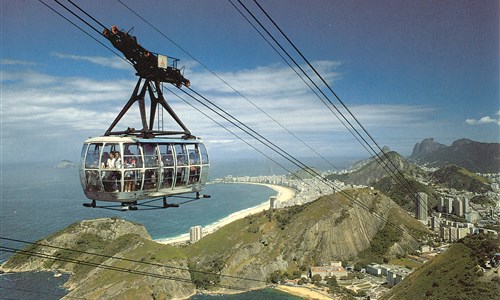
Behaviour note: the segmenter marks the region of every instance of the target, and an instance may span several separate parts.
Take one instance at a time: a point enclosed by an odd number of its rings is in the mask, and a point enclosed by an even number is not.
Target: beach
[[[269,201],[267,200],[256,206],[252,207],[233,213],[226,217],[216,222],[206,226],[202,228],[203,236],[209,235],[214,232],[220,228],[235,221],[243,218],[247,216],[255,214],[263,211],[269,209]],[[238,183],[236,184],[256,184],[266,186],[276,191],[277,191],[276,200],[278,202],[285,202],[291,200],[295,195],[295,191],[289,188],[275,185],[268,184],[254,183]],[[155,241],[159,243],[165,244],[169,244],[184,243],[189,241],[189,233],[185,233],[176,237],[168,238],[156,239]]]
[[[304,299],[325,300],[333,299],[330,295],[305,287],[297,286],[293,286],[280,285],[276,286],[276,290],[277,289],[287,293],[293,295],[300,297]]]

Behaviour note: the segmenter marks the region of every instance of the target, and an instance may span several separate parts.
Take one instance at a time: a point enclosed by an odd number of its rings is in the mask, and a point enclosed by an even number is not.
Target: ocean
[[[81,220],[108,217],[117,217],[143,224],[154,239],[174,237],[188,232],[190,227],[196,225],[207,226],[235,212],[260,204],[277,192],[265,186],[238,184],[208,184],[202,193],[213,197],[183,204],[178,208],[159,209],[155,210],[119,211],[95,208],[85,208],[82,204],[90,201],[84,195],[79,181],[78,168],[59,169],[54,167],[57,163],[37,163],[5,165],[0,165],[0,237],[34,242],[64,228],[73,223]],[[59,299],[62,290],[58,288],[61,284],[61,278],[55,278],[49,273],[38,272],[20,275],[3,274],[0,278],[0,289],[3,297],[17,299]],[[215,163],[211,165],[210,179],[220,178],[229,175],[238,176],[283,175],[285,171],[264,160],[243,160],[231,162]],[[0,246],[21,248],[25,245],[0,239]],[[44,294],[29,291],[33,286],[34,279],[42,284],[37,291],[45,291]],[[0,263],[9,258],[11,253],[0,251]],[[262,290],[262,298],[268,293],[278,297],[275,291]],[[181,203],[187,200],[170,198],[170,203]],[[250,299],[248,298],[232,298],[218,295],[216,299]],[[192,299],[205,299],[212,296],[197,296]],[[28,290],[19,297],[23,290]]]

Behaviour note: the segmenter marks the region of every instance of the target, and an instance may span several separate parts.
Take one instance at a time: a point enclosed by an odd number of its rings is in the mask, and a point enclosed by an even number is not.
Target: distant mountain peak
[[[446,147],[446,145],[442,144],[439,143],[434,141],[434,138],[425,138],[414,146],[413,151],[410,157],[410,158],[415,159],[417,159],[444,147]]]
[[[419,163],[423,163],[433,167],[443,167],[447,165],[454,164],[467,169],[473,172],[489,173],[494,172],[500,172],[500,143],[488,143],[478,142],[465,138],[454,141],[450,146],[448,146],[435,142],[433,138],[428,138],[423,140],[415,145],[412,154],[409,158],[410,159]]]

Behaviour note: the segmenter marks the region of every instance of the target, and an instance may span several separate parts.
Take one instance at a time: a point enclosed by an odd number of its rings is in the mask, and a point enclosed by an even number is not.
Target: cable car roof
[[[168,137],[157,137],[148,139],[144,138],[139,138],[135,136],[101,136],[97,137],[92,137],[84,141],[84,143],[116,143],[120,142],[131,143],[171,143],[184,144],[203,143],[199,138],[193,139],[188,139]]]

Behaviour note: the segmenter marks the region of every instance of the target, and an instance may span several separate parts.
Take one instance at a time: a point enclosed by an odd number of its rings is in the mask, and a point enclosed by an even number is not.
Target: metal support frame
[[[139,137],[148,138],[166,135],[184,135],[184,137],[192,137],[191,133],[183,123],[163,97],[163,94],[158,80],[154,81],[150,79],[140,77],[129,100],[104,134],[105,136],[126,134],[135,135]],[[140,131],[130,127],[124,131],[113,131],[114,128],[136,101],[138,101],[139,109],[143,128]],[[158,104],[162,106],[176,122],[181,127],[183,131],[176,131],[154,130],[155,121]],[[147,119],[146,112],[146,106],[145,99],[146,91],[148,92],[150,100],[150,111],[149,120]]]

